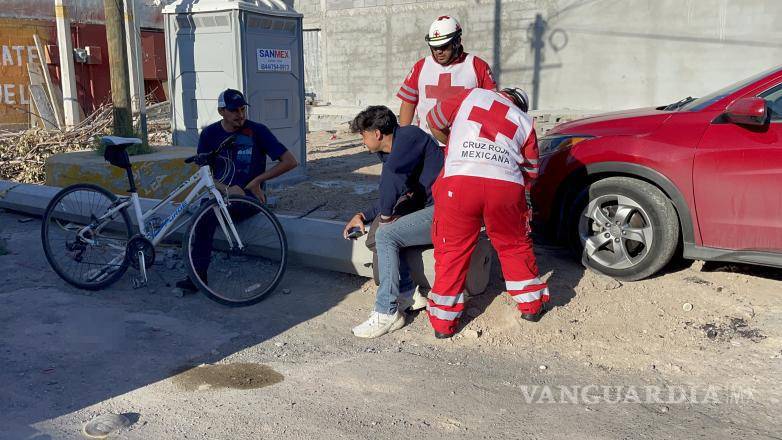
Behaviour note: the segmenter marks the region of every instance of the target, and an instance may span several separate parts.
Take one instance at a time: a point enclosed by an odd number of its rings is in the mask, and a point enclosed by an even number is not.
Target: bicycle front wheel
[[[132,232],[132,226],[127,210],[123,209],[104,219],[100,220],[117,201],[117,196],[105,189],[96,185],[86,184],[77,184],[65,188],[56,194],[47,207],[42,220],[41,236],[45,255],[52,268],[63,280],[76,287],[89,290],[98,290],[106,287],[119,279],[127,269],[128,263],[125,258],[126,246]]]
[[[220,222],[223,216],[216,200],[210,201],[196,214],[183,242],[183,250],[190,278],[210,299],[229,306],[245,306],[257,303],[276,288],[281,280],[287,265],[287,242],[283,229],[276,217],[256,200],[248,197],[232,197],[227,200],[229,213],[238,235],[238,240],[231,232],[228,222]]]

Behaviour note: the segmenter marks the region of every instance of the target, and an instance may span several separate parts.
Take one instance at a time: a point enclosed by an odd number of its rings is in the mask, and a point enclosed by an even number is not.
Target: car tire
[[[611,177],[594,182],[583,189],[571,205],[566,225],[571,246],[586,266],[598,272],[620,280],[633,281],[646,278],[658,272],[671,260],[679,242],[680,231],[677,213],[668,197],[657,187],[644,181],[628,177]]]

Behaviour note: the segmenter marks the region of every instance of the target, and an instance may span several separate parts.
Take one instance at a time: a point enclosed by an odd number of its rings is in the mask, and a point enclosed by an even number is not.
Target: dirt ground
[[[554,309],[537,328],[541,331],[517,333],[518,324],[507,296],[494,297],[503,290],[500,282],[493,284],[491,294],[476,299],[467,312],[475,316],[467,327],[481,333],[485,341],[512,350],[535,344],[554,346],[564,355],[584,358],[587,362],[606,368],[627,368],[637,371],[669,371],[680,376],[695,375],[719,377],[736,366],[725,360],[742,351],[739,347],[752,346],[763,360],[775,359],[778,366],[782,350],[781,334],[760,329],[765,325],[781,328],[782,316],[759,313],[779,303],[782,270],[707,264],[677,261],[666,272],[649,280],[625,284],[599,275],[573,263],[565,250],[538,245],[541,254],[541,267],[546,268],[552,289]],[[303,212],[321,206],[310,215],[345,219],[377,198],[377,180],[381,167],[375,155],[368,153],[358,137],[342,128],[338,130],[310,133],[308,140],[308,172],[310,180],[277,192],[281,210]],[[741,271],[757,276],[758,286],[750,286],[750,278],[742,275]],[[501,281],[501,273],[495,260],[494,281]],[[645,324],[637,328],[627,327],[630,322]],[[751,362],[758,357],[751,356],[741,361]]]
[[[301,213],[316,209],[310,215],[315,217],[347,220],[358,211],[366,208],[376,200],[381,165],[377,156],[368,152],[361,142],[360,136],[348,132],[344,125],[337,129],[330,131],[309,132],[307,136],[307,180],[292,186],[271,190],[271,194],[279,198],[277,209],[281,212],[294,212]]]
[[[780,438],[782,355],[782,271],[757,267],[677,261],[658,276],[641,282],[621,283],[586,270],[561,249],[537,244],[539,266],[551,285],[552,303],[542,321],[535,324],[520,320],[507,295],[495,260],[491,284],[484,294],[470,298],[461,334],[449,341],[435,340],[425,314],[410,316],[406,328],[373,341],[353,338],[349,329],[367,317],[374,300],[375,285],[366,278],[296,266],[290,267],[278,291],[256,306],[238,309],[225,308],[199,295],[175,297],[171,285],[181,275],[156,265],[149,289],[131,290],[128,275],[106,291],[91,293],[69,287],[47,265],[40,246],[39,220],[4,211],[0,216],[0,241],[5,238],[9,254],[0,257],[0,439],[77,439],[83,423],[104,412],[126,413],[132,424],[112,437],[128,439],[319,438],[583,438],[594,439],[639,438]],[[275,192],[280,211],[306,211],[326,203],[312,214],[341,219],[374,200],[379,164],[351,134],[322,132],[310,137],[309,181]],[[610,389],[626,397],[618,402],[606,397],[565,402],[557,389]],[[627,399],[628,388],[683,390],[682,397]]]

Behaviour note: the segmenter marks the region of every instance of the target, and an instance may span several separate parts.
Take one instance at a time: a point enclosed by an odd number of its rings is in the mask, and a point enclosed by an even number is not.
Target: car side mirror
[[[755,97],[746,97],[735,100],[727,107],[724,115],[728,121],[737,124],[744,125],[761,126],[765,124],[767,120],[767,106],[766,102],[763,98]]]

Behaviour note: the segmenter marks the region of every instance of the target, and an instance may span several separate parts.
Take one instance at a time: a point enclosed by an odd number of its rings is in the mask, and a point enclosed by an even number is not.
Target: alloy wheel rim
[[[626,196],[612,194],[598,197],[591,201],[582,212],[579,220],[578,229],[579,235],[585,256],[603,266],[615,270],[622,270],[631,268],[641,263],[647,256],[655,238],[653,228],[648,214],[641,205],[634,200]]]

